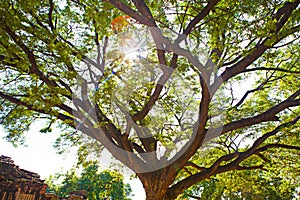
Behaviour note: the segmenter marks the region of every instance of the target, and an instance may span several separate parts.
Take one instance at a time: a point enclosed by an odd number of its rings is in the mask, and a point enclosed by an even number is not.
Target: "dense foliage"
[[[282,174],[278,173],[270,174],[270,172],[251,170],[253,171],[237,171],[229,172],[219,175],[208,180],[204,180],[189,189],[182,194],[181,199],[191,197],[202,199],[210,199],[214,200],[219,199],[236,199],[259,200],[267,199],[278,200],[284,200],[297,199],[297,187],[299,187],[297,184],[298,180],[294,177],[286,177],[286,172]]]
[[[46,181],[49,186],[48,187],[49,192],[54,193],[62,197],[67,197],[70,192],[81,190],[86,190],[88,199],[95,200],[112,199],[125,200],[129,198],[131,192],[131,188],[128,184],[124,184],[122,175],[112,171],[99,171],[99,166],[96,162],[91,162],[86,164],[81,173],[77,175],[79,171],[74,168],[69,171],[65,173],[59,173],[54,176],[52,176]]]
[[[182,194],[190,194],[187,188],[203,184],[230,185],[248,174],[255,173],[255,177],[242,184],[255,186],[254,182],[274,181],[275,177],[263,174],[274,172],[283,189],[277,194],[281,197],[296,179],[299,167],[299,132],[300,106],[299,55],[300,19],[299,0],[261,0],[257,1],[211,0],[170,1],[116,0],[34,0],[30,1],[14,0],[1,0],[0,15],[0,122],[7,132],[6,139],[14,143],[22,143],[30,124],[37,119],[44,119],[49,123],[41,132],[50,132],[53,125],[58,124],[63,132],[56,145],[62,152],[68,144],[79,146],[79,157],[82,162],[91,154],[102,152],[104,147],[118,160],[135,172],[145,188],[147,199],[175,199]],[[239,187],[234,187],[238,195],[244,194]],[[232,174],[231,179],[225,180],[228,174]],[[289,190],[289,196],[293,195],[294,190]],[[245,173],[237,178],[236,173]],[[293,181],[287,181],[286,176]],[[228,187],[224,192],[229,193]]]

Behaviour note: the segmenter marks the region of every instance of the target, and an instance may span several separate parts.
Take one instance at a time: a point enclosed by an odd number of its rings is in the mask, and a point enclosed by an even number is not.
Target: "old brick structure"
[[[86,199],[86,191],[83,190],[71,192],[69,196],[65,198],[60,198],[54,194],[45,193],[47,186],[37,173],[32,172],[19,168],[19,166],[15,165],[13,160],[9,157],[1,155],[0,158],[0,200],[57,200],[61,199],[72,200],[70,199],[77,200]]]
[[[44,182],[44,180],[41,180],[39,175],[35,173],[19,168],[19,166],[15,165],[13,160],[9,157],[4,156],[0,156],[0,200],[41,200],[44,193],[45,193],[47,186]]]

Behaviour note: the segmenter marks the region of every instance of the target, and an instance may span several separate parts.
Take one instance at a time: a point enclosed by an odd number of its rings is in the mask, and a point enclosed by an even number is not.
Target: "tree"
[[[243,199],[255,200],[260,199],[285,199],[287,200],[292,199],[296,199],[296,189],[299,185],[296,179],[291,179],[291,177],[286,177],[286,174],[282,174],[278,173],[270,174],[270,172],[259,171],[255,170],[248,170],[246,171],[233,171],[222,174],[217,175],[208,180],[204,180],[188,189],[182,194],[181,198],[188,197],[195,199]]]
[[[61,197],[66,197],[70,192],[80,190],[87,190],[87,197],[90,199],[100,200],[109,198],[112,199],[129,199],[126,197],[130,196],[131,189],[129,184],[124,184],[122,175],[112,171],[107,171],[109,170],[99,172],[99,166],[96,162],[91,162],[84,166],[83,170],[79,176],[76,175],[76,171],[74,168],[64,174],[56,174],[53,178],[52,176],[46,181],[49,185],[48,189]],[[57,185],[55,182],[57,182],[63,178],[61,183]]]
[[[1,104],[1,123],[8,132],[7,139],[13,142],[22,140],[23,134],[34,120],[45,117],[50,123],[43,131],[47,132],[56,121],[66,131],[63,136],[85,148],[85,141],[100,142],[112,155],[134,171],[144,186],[147,199],[174,199],[190,187],[215,175],[235,170],[268,170],[267,165],[273,160],[295,165],[289,161],[291,156],[298,160],[299,145],[299,93],[299,0],[289,1],[268,0],[239,2],[214,0],[206,1],[130,1],[108,0],[101,2],[92,0],[32,1],[2,0],[0,33],[1,86],[0,92]]]

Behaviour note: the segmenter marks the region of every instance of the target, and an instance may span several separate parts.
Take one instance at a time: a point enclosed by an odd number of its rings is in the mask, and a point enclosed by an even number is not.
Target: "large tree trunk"
[[[163,190],[158,188],[158,190],[154,190],[151,188],[147,188],[147,190],[144,186],[146,193],[146,200],[175,200],[177,198],[177,194],[171,194],[171,195],[166,192],[166,190]]]
[[[158,192],[158,193],[154,191],[150,191],[146,192],[146,200],[165,200],[165,194],[162,193],[164,192]]]
[[[162,173],[156,172],[152,172],[147,174],[138,175],[142,183],[145,190],[146,196],[146,200],[171,200],[175,198],[173,196],[171,199],[166,196],[168,187],[169,187],[170,183],[171,180],[166,176]]]
[[[144,188],[146,193],[146,200],[164,200],[165,198],[166,193],[167,189],[165,188],[169,187],[163,183],[162,183],[157,180],[153,180],[151,181],[147,181],[147,183],[143,183]]]
[[[156,187],[153,185],[154,187],[149,186],[147,187],[144,186],[144,187],[146,194],[146,200],[165,200],[166,194],[166,190],[158,187],[154,188]]]

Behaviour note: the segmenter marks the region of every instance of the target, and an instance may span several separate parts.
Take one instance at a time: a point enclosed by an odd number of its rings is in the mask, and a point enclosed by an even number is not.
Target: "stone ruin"
[[[9,157],[1,155],[0,158],[0,200],[63,200],[61,199],[70,200],[76,200],[87,199],[86,191],[83,190],[71,192],[66,198],[61,198],[54,194],[46,193],[47,186],[37,173],[32,172],[19,168],[19,166],[15,165],[13,160]]]

